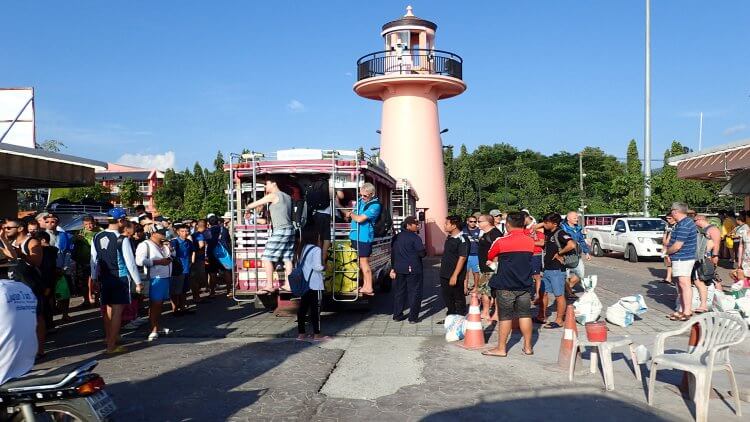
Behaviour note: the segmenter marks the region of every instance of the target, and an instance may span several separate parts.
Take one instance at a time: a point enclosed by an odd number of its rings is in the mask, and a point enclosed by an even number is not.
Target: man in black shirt
[[[497,313],[491,317],[489,313],[493,298],[491,290],[489,286],[489,281],[495,271],[492,267],[488,266],[488,251],[496,239],[500,238],[503,234],[494,224],[494,218],[488,214],[477,217],[479,227],[482,232],[479,238],[478,245],[478,255],[480,271],[480,275],[478,287],[473,290],[481,295],[482,307],[481,318],[485,320],[497,320]],[[494,263],[495,269],[497,264]]]
[[[449,216],[446,220],[444,228],[448,235],[446,239],[443,254],[441,259],[440,278],[443,299],[447,308],[447,315],[465,315],[467,311],[466,308],[466,301],[463,290],[463,282],[466,272],[466,263],[469,252],[469,248],[470,240],[460,231],[461,219],[457,216]]]
[[[403,315],[406,303],[409,303],[409,323],[418,323],[422,297],[423,273],[422,259],[426,254],[425,248],[420,237],[416,234],[419,229],[419,221],[414,216],[407,216],[402,224],[402,229],[392,240],[392,268],[389,275],[394,281],[394,299],[393,320],[401,321],[407,318]]]
[[[572,237],[566,232],[560,228],[562,219],[560,215],[556,213],[549,213],[543,217],[543,224],[545,231],[545,239],[544,272],[542,280],[544,288],[546,294],[542,296],[542,306],[546,309],[548,305],[548,298],[547,294],[551,294],[555,297],[556,307],[556,316],[555,321],[544,325],[544,328],[559,328],[563,325],[566,306],[565,290],[566,276],[566,270],[563,264],[564,260],[563,256],[576,248],[576,244]]]

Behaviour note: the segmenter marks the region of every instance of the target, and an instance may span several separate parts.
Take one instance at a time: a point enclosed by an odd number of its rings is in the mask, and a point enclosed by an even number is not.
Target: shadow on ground
[[[460,420],[483,421],[498,421],[501,415],[503,420],[524,421],[557,420],[595,421],[611,421],[646,420],[654,422],[671,420],[660,416],[648,409],[641,408],[613,398],[604,397],[600,395],[574,394],[576,395],[559,395],[518,399],[484,402],[471,406],[448,410],[432,414],[421,419],[425,422],[455,421]]]

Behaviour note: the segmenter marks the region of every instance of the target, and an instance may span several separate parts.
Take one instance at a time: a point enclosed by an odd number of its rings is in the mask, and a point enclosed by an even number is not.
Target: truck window
[[[615,229],[613,229],[617,232],[621,232],[623,233],[627,230],[625,230],[625,225],[624,221],[620,220],[616,222]]]

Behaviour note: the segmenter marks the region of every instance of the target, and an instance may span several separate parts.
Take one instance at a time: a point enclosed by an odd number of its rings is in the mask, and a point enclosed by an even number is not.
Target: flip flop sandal
[[[113,355],[120,354],[128,352],[128,349],[123,346],[117,346],[116,348],[110,351],[109,350],[104,353],[107,355]]]
[[[374,291],[370,291],[368,292],[360,290],[359,293],[360,295],[369,296],[374,296]]]
[[[487,351],[483,351],[481,354],[485,356],[496,357],[507,357],[507,353],[505,354],[501,354],[495,353],[490,350],[485,350]]]
[[[553,322],[543,325],[543,328],[548,329],[555,329],[563,327],[559,324],[555,322]]]
[[[529,356],[534,355],[534,351],[532,349],[530,352],[526,352],[528,351],[522,349],[522,353],[525,355]]]
[[[707,310],[696,309],[692,311],[696,314],[700,314],[698,315],[705,313],[709,311]]]
[[[667,318],[672,321],[682,321],[685,316],[684,314],[673,314],[667,317]]]
[[[689,315],[682,315],[677,321],[685,322],[690,320],[691,319],[693,315],[691,314]]]

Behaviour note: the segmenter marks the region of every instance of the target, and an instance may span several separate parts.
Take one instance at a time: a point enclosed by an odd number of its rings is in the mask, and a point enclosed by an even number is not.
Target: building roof
[[[402,17],[393,21],[387,23],[382,26],[382,31],[384,32],[389,29],[397,27],[406,26],[419,26],[428,28],[434,31],[437,29],[437,25],[433,22],[423,19],[413,15],[413,8],[408,5],[406,14]]]
[[[95,181],[93,172],[97,169],[107,169],[107,163],[69,155],[5,143],[0,143],[0,186],[16,189],[62,187],[72,187],[92,185]]]
[[[22,156],[69,164],[82,166],[99,170],[107,170],[108,163],[60,153],[34,148],[30,148],[7,143],[0,143],[0,152],[12,155]]]
[[[123,180],[129,178],[135,180],[148,180],[155,176],[158,179],[164,179],[164,173],[155,168],[151,169],[142,168],[114,163],[107,163],[108,167],[107,170],[100,170],[96,171],[96,180]]]
[[[669,165],[677,167],[678,177],[682,178],[720,181],[727,180],[740,171],[750,168],[750,138],[748,138],[694,152],[671,157],[667,161]]]

